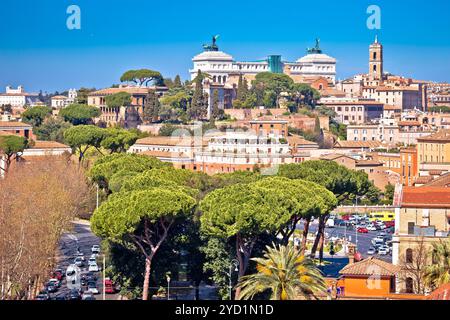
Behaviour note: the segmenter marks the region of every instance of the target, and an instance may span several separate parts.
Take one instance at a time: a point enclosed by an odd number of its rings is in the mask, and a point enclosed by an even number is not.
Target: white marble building
[[[286,73],[288,71],[291,76],[308,77],[324,77],[334,84],[336,79],[336,59],[323,53],[319,46],[319,39],[316,43],[316,47],[308,50],[308,54],[293,62],[282,61],[281,56],[277,55],[273,55],[269,56],[264,60],[250,62],[246,61],[235,61],[231,55],[219,50],[215,42],[217,38],[213,36],[213,43],[210,45],[204,45],[204,51],[193,58],[193,68],[189,70],[192,81],[196,76],[199,70],[212,76],[212,83],[225,84],[230,75],[238,73],[246,75],[255,75],[262,72]]]

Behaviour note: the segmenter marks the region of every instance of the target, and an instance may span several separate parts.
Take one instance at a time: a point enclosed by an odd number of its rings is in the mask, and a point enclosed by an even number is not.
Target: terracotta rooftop
[[[179,137],[170,137],[157,136],[153,137],[148,137],[137,140],[135,144],[144,145],[150,145],[171,146],[190,146],[194,147],[196,142],[193,138],[189,136]],[[206,146],[208,143],[207,139],[201,139],[201,143],[197,146]]]
[[[398,106],[385,104],[384,106],[384,110],[402,110],[402,107]]]
[[[382,146],[381,142],[375,141],[337,141],[334,146],[334,148],[378,148]]]
[[[431,142],[435,141],[444,142],[450,142],[450,129],[446,129],[442,130],[429,136],[421,137],[417,139],[419,143],[420,142],[426,142],[430,141]]]
[[[179,153],[175,152],[157,151],[147,151],[140,153],[140,154],[158,158],[184,158],[189,159],[192,157],[189,157],[186,153],[180,152]]]
[[[352,264],[349,264],[342,269],[339,273],[343,275],[352,276],[369,276],[373,275],[384,276],[395,276],[401,270],[401,266],[396,266],[390,263],[377,259],[373,257],[368,258],[363,260]]]
[[[384,105],[383,103],[374,101],[356,101],[352,102],[348,101],[330,102],[329,102],[326,101],[321,104],[328,105],[346,105],[350,106],[369,105]]]
[[[440,287],[431,293],[427,298],[427,300],[450,300],[450,283],[449,283]]]
[[[147,94],[150,90],[155,90],[164,88],[166,87],[121,87],[117,88],[107,88],[96,91],[89,94],[89,96],[97,96],[110,95],[121,92],[126,92],[132,94],[143,95]]]
[[[399,121],[398,124],[400,126],[419,126],[422,124],[418,121]]]
[[[402,197],[401,207],[410,208],[450,208],[450,188],[442,187],[436,187],[424,186],[422,187],[404,187]]]
[[[432,181],[434,179],[430,176],[419,176],[421,177],[417,177],[414,183],[417,184],[426,184]]]
[[[418,88],[404,86],[392,87],[387,86],[383,86],[381,87],[377,87],[376,91],[381,91],[379,92],[386,91],[418,91]]]
[[[68,97],[61,95],[56,95],[58,96],[54,96],[50,99],[66,99],[64,100],[68,99]]]
[[[450,187],[450,173],[447,173],[427,183],[423,186],[421,187]]]
[[[356,160],[346,155],[336,153],[332,153],[330,154],[323,155],[319,158],[322,160],[327,160],[332,161],[338,159],[342,157],[344,157],[356,162]]]
[[[58,149],[65,148],[63,149],[70,148],[70,146],[54,141],[41,141],[37,140],[32,147],[28,148],[31,149]]]
[[[28,124],[22,122],[10,121],[0,121],[0,131],[1,129],[1,128],[18,127],[31,128],[32,126]]]
[[[379,162],[380,161],[370,160],[360,160],[356,161],[356,166],[383,166],[383,163]]]
[[[296,135],[291,135],[293,136],[288,136],[287,139],[289,144],[301,145],[318,146],[318,144],[314,142],[310,141],[307,140],[300,136]]]

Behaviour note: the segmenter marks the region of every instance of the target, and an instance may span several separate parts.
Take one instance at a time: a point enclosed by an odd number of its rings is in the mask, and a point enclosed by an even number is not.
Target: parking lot
[[[370,249],[375,247],[373,241],[379,234],[383,234],[383,241],[379,241],[379,244],[384,244],[388,246],[392,238],[393,228],[389,228],[374,230],[361,230],[358,232],[358,227],[365,227],[369,224],[368,220],[363,223],[357,224],[358,223],[353,224],[341,219],[335,219],[334,227],[327,227],[325,231],[325,235],[327,239],[339,239],[344,240],[344,239],[357,245],[358,252],[361,253],[362,257],[366,258],[370,256],[374,256],[380,259],[388,262],[392,262],[392,254],[390,250],[387,252],[378,252],[377,249],[374,253],[370,252]],[[310,233],[315,234],[317,231],[318,224],[316,220],[315,222],[311,223],[310,229]],[[303,225],[299,224],[299,229],[303,230]]]

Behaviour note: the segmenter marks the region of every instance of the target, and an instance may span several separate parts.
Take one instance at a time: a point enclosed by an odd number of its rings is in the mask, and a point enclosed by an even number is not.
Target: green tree
[[[74,153],[78,153],[78,158],[80,164],[89,148],[93,147],[98,150],[99,150],[102,141],[105,137],[105,130],[95,126],[91,125],[78,125],[80,126],[75,126],[68,129],[64,132],[64,139],[67,144],[71,147]]]
[[[261,234],[276,232],[282,226],[287,223],[290,218],[290,200],[285,197],[281,191],[277,192],[250,184],[237,184],[221,189],[217,189],[210,193],[201,201],[200,206],[202,214],[200,218],[202,232],[208,236],[220,238],[225,241],[234,241],[236,249],[236,256],[239,262],[239,270],[238,274],[239,278],[245,275],[254,246]],[[236,296],[239,296],[239,287],[236,292]]]
[[[88,95],[96,90],[95,88],[87,88],[81,87],[77,92],[77,104],[82,104],[87,105],[88,101]]]
[[[64,134],[65,130],[66,130],[72,126],[69,122],[65,122],[64,120],[59,117],[56,118],[52,117],[47,117],[41,125],[33,130],[39,140],[48,141],[56,141],[64,144]]]
[[[72,104],[60,110],[59,115],[61,117],[66,121],[71,123],[73,126],[90,124],[93,122],[92,119],[100,116],[101,112],[97,107],[85,105],[86,104]]]
[[[111,153],[122,152],[126,152],[136,141],[138,137],[137,134],[124,129],[118,128],[107,128],[105,136],[101,143],[101,146],[106,149],[110,150]]]
[[[270,191],[280,193],[291,203],[287,220],[288,222],[277,231],[277,237],[281,236],[281,243],[287,245],[295,231],[300,220],[304,219],[308,225],[306,228],[306,234],[303,235],[302,252],[304,252],[306,245],[307,231],[312,217],[319,217],[327,215],[337,206],[337,200],[333,193],[329,191],[324,187],[316,183],[309,181],[297,179],[293,180],[287,178],[277,177],[269,177],[251,184]]]
[[[1,105],[0,108],[1,111],[4,112],[12,113],[13,111],[12,106],[11,104],[7,104],[5,105]]]
[[[302,105],[306,105],[312,108],[314,108],[316,103],[320,98],[320,93],[309,85],[307,84],[301,83],[297,83],[292,85],[292,97],[299,107]]]
[[[212,102],[211,119],[215,120],[219,120],[223,115],[223,110],[219,108],[219,94],[217,89],[215,89],[213,93]]]
[[[361,171],[351,170],[332,161],[326,161],[319,160],[315,161],[308,161],[301,164],[291,164],[281,165],[278,172],[278,176],[286,177],[292,179],[301,179],[314,182],[325,187],[335,195],[339,204],[351,202],[357,197],[362,198],[367,198],[372,202],[378,201],[379,197],[379,191],[368,178],[367,174]],[[324,231],[326,222],[329,216],[329,214],[319,216],[319,229],[313,246],[310,255],[314,258],[318,247],[321,261],[323,257]]]
[[[155,122],[158,120],[160,112],[161,107],[160,104],[158,97],[155,91],[151,90],[150,90],[147,95],[145,101],[145,103],[143,111],[143,120],[146,122]]]
[[[196,203],[195,199],[189,196],[182,191],[168,190],[161,188],[153,188],[147,190],[124,193],[118,193],[112,196],[95,211],[91,219],[92,227],[94,233],[103,238],[119,243],[132,243],[139,249],[145,257],[145,272],[143,288],[143,300],[148,300],[148,295],[151,271],[153,258],[162,244],[166,239],[172,226],[176,223],[178,219],[189,218],[193,213]]]
[[[120,81],[123,82],[133,82],[139,86],[143,86],[143,85],[147,86],[149,82],[153,81],[155,82],[159,82],[163,80],[163,78],[160,72],[152,70],[146,69],[141,69],[137,70],[131,70],[127,71],[121,76]]]
[[[7,172],[8,171],[13,160],[20,158],[21,154],[28,145],[28,140],[23,137],[14,135],[6,135],[4,136],[0,136],[0,150],[4,155],[6,167],[4,168],[0,167],[3,171]]]
[[[187,111],[187,114],[190,120],[198,120],[206,118],[207,114],[208,103],[208,99],[207,95],[203,91],[203,85],[202,83],[205,75],[202,74],[199,69],[197,76],[194,81],[195,87],[194,92],[191,103]]]
[[[257,273],[243,277],[238,284],[242,289],[239,299],[253,299],[255,295],[270,292],[270,300],[296,300],[300,295],[309,300],[319,294],[326,294],[327,286],[320,270],[316,266],[313,261],[304,256],[292,246],[280,246],[278,247],[274,245],[273,247],[266,246],[266,251],[263,258],[252,258],[257,264]]]
[[[36,106],[28,109],[22,113],[22,118],[24,122],[29,124],[33,126],[34,127],[40,127],[44,120],[52,114],[52,109],[46,106]]]
[[[430,288],[435,289],[439,288],[443,285],[450,283],[450,240],[441,241],[432,243],[431,258],[432,264],[426,267],[424,276],[425,282]]]
[[[142,155],[127,153],[116,153],[114,154],[106,155],[96,160],[89,172],[88,176],[92,179],[92,181],[98,184],[101,188],[111,190],[109,186],[110,179],[116,174],[122,171],[125,171],[124,175],[135,173],[140,173],[153,168],[160,168],[170,166],[172,165],[169,163],[165,163],[155,158]]]
[[[178,75],[176,75],[174,79],[174,87],[177,88],[181,88],[183,86],[181,80],[180,76]]]

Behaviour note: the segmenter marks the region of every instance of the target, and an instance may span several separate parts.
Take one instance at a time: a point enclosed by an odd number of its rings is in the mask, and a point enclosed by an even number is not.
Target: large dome
[[[325,54],[319,53],[312,53],[314,54],[309,54],[301,58],[296,61],[298,63],[336,63],[336,59],[329,56]]]
[[[233,61],[233,57],[232,56],[221,51],[205,51],[195,56],[192,60],[193,61]]]

